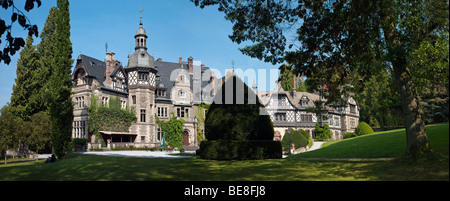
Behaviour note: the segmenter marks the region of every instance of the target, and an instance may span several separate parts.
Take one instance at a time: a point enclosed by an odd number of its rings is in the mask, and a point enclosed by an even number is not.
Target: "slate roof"
[[[88,56],[86,55],[80,54],[77,60],[77,64],[74,71],[83,66],[89,76],[95,78],[100,84],[102,89],[113,90],[115,89],[110,88],[104,84],[105,80],[106,66],[105,62]],[[160,77],[160,81],[156,82],[156,87],[159,88],[161,82],[166,90],[166,99],[171,99],[171,91],[174,85],[174,81],[170,81],[170,76],[173,71],[181,68],[181,64],[172,62],[160,61],[154,61],[158,71],[157,73]],[[190,89],[193,90],[193,74],[189,74],[190,76]],[[201,81],[201,85],[202,89],[211,82],[207,81]],[[119,70],[123,66],[116,66],[112,74]],[[202,66],[201,71],[202,73],[210,68]],[[183,62],[183,69],[188,70],[188,65]],[[82,66],[80,66],[78,62],[81,62]]]
[[[153,57],[147,53],[148,52],[142,49],[138,49],[140,50],[137,50],[130,56],[128,60],[128,64],[127,68],[142,67],[151,68],[155,68],[155,61]]]
[[[100,84],[102,86],[104,86],[103,81],[104,83],[105,79],[106,66],[105,62],[82,54],[81,53],[77,59],[77,64],[74,70],[74,73],[78,68],[78,62],[81,62],[82,67],[84,67],[85,71],[86,71],[88,76],[95,78]]]

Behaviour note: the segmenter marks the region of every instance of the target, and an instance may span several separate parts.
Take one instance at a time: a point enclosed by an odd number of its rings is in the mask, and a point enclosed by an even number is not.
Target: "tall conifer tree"
[[[11,98],[10,111],[15,115],[27,121],[31,115],[38,112],[40,109],[38,105],[39,103],[35,96],[37,95],[39,90],[38,86],[39,84],[34,75],[39,67],[39,56],[36,50],[36,46],[33,45],[33,38],[29,35],[26,40],[26,44],[24,48],[20,51],[20,57],[17,63],[17,68],[16,72],[17,76],[15,80],[15,85],[13,86],[13,90]]]
[[[52,71],[49,83],[48,92],[49,108],[51,124],[52,153],[56,155],[59,159],[63,157],[70,143],[73,118],[73,104],[71,98],[72,83],[70,73],[71,75],[71,67],[73,62],[72,57],[72,45],[70,39],[70,21],[69,4],[68,0],[57,0],[57,6],[58,10],[56,20],[56,35],[54,57],[51,65]]]
[[[44,101],[44,94],[49,84],[49,80],[51,75],[52,69],[52,64],[55,50],[56,32],[56,18],[59,10],[55,7],[53,7],[49,10],[49,14],[47,18],[43,29],[40,34],[41,42],[37,46],[37,50],[39,54],[40,58],[40,62],[39,71],[35,76],[42,81],[42,87],[40,95]]]

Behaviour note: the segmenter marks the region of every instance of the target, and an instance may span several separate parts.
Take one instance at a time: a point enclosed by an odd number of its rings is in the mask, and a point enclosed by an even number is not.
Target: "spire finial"
[[[143,25],[142,20],[142,13],[144,10],[145,9],[140,9],[140,25],[142,26]]]
[[[232,61],[232,71],[234,74],[234,67],[235,63],[233,59]]]

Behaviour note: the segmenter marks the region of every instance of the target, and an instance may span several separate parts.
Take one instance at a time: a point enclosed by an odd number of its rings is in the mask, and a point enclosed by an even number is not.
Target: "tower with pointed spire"
[[[144,28],[143,29],[142,16],[141,14],[140,19],[140,25],[136,33],[135,37],[136,41],[135,50],[141,49],[146,50],[147,50],[147,44],[146,42],[148,37]]]
[[[128,83],[129,95],[128,97],[130,105],[135,108],[135,113],[138,119],[136,123],[133,123],[130,128],[130,132],[139,134],[138,135],[135,141],[145,143],[151,141],[152,134],[155,129],[155,121],[151,113],[155,110],[155,101],[156,79],[157,70],[154,59],[147,51],[147,39],[148,37],[142,23],[142,9],[141,12],[139,27],[136,32],[135,39],[135,51],[130,57],[129,55],[128,65],[125,69],[128,76]]]

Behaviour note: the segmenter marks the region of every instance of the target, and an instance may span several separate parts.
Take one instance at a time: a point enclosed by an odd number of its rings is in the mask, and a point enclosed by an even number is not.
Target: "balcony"
[[[177,119],[184,119],[185,121],[185,123],[196,123],[196,121],[197,123],[196,118],[192,117],[177,117]]]

